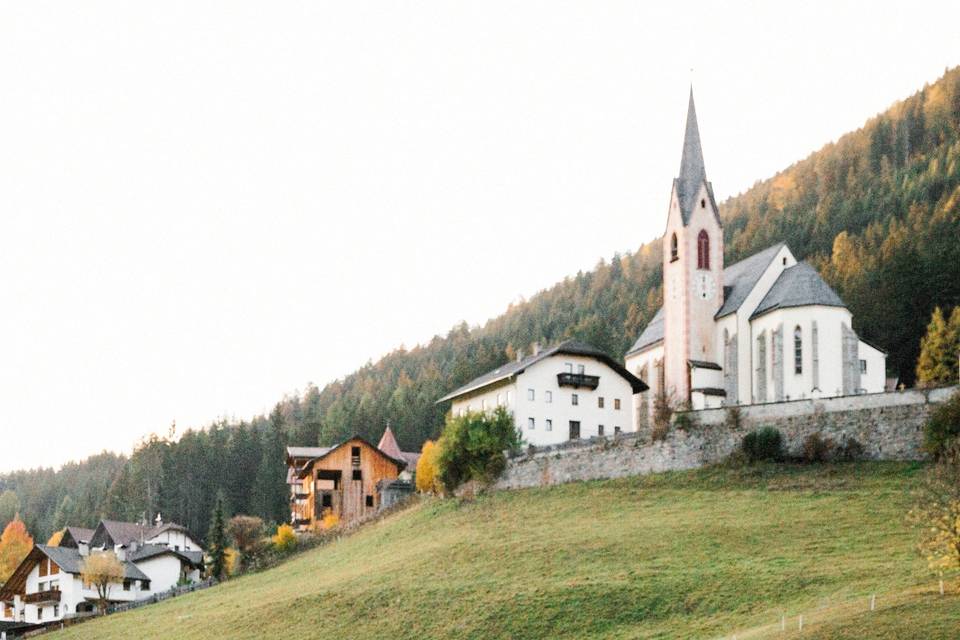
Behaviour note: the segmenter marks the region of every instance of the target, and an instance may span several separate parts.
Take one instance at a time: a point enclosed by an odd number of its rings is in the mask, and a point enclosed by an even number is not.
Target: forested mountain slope
[[[16,490],[27,525],[40,537],[67,522],[90,525],[100,514],[128,518],[163,510],[165,517],[185,522],[203,536],[216,493],[223,490],[233,510],[257,513],[271,520],[282,517],[284,509],[282,450],[283,444],[328,444],[357,433],[375,441],[389,421],[403,449],[414,450],[440,430],[445,407],[433,405],[437,398],[537,341],[545,344],[572,337],[592,343],[619,359],[660,305],[660,242],[652,242],[631,253],[600,262],[593,271],[566,278],[477,328],[463,324],[413,349],[395,351],[341,379],[281,400],[269,418],[261,416],[240,425],[219,425],[175,439],[155,439],[147,443],[114,474],[110,489],[96,505],[105,459],[87,461],[91,490],[83,473],[69,480],[49,470],[0,475],[0,487]],[[934,83],[784,171],[721,204],[728,264],[778,241],[787,241],[797,257],[811,261],[851,307],[860,336],[889,350],[889,368],[911,383],[920,339],[934,305],[949,307],[960,303],[960,68],[955,68]]]

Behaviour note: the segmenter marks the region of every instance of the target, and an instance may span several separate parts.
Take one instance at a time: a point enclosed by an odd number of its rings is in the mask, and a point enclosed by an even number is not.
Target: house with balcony
[[[59,546],[35,545],[0,590],[0,621],[38,625],[88,614],[94,611],[99,597],[95,586],[84,582],[81,575],[85,559],[92,554],[110,552],[115,554],[123,567],[123,578],[111,587],[108,597],[111,604],[131,602],[148,598],[183,583],[202,580],[204,568],[203,552],[186,529],[174,523],[163,523],[159,518],[154,525],[102,520],[94,530],[68,527]]]
[[[452,415],[462,415],[470,411],[487,412],[503,406],[512,416],[524,442],[538,446],[557,444],[565,441],[596,436],[607,436],[633,430],[632,410],[633,396],[648,389],[645,383],[604,352],[590,345],[570,340],[545,350],[536,349],[532,355],[524,357],[520,353],[515,361],[506,363],[469,382],[440,399],[437,403],[450,402]]]

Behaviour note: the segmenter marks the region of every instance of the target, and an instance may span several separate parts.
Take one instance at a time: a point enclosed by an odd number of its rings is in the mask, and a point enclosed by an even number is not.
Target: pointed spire
[[[402,453],[390,427],[388,423],[377,448],[381,450],[384,453],[393,458],[402,460]]]
[[[693,208],[694,201],[702,183],[706,182],[706,174],[692,88],[692,84],[690,89],[688,109],[680,170],[676,181],[681,212],[686,225]]]

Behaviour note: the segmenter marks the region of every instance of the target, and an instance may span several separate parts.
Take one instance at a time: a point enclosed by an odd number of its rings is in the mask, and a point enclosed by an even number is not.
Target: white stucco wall
[[[783,362],[784,400],[840,396],[843,390],[842,371],[842,324],[850,325],[852,317],[848,310],[842,307],[804,306],[776,310],[758,317],[751,324],[750,343],[754,390],[753,401],[759,403],[776,401],[774,383],[772,334],[779,326],[783,327],[783,338],[781,355]],[[765,331],[766,351],[766,397],[760,398],[757,392],[758,336]],[[794,328],[801,326],[802,336],[802,374],[796,374],[794,367]],[[819,381],[818,387],[814,389],[812,330],[814,320],[817,324],[819,365],[818,369]]]
[[[143,597],[167,590],[177,585],[180,579],[181,561],[170,553],[137,563],[137,567],[151,579],[151,588],[149,592],[144,592]]]
[[[646,400],[646,419],[647,423],[652,418],[653,400],[657,394],[662,392],[657,373],[656,363],[662,360],[665,354],[662,341],[645,350],[628,356],[625,361],[625,367],[649,386],[649,391],[633,395],[632,431],[638,431],[644,418],[640,413]],[[646,373],[643,372],[646,366]]]
[[[886,375],[886,354],[861,340],[858,347],[859,355],[859,359],[866,362],[860,363],[861,369],[861,386],[865,393],[879,393],[885,391]],[[864,372],[864,364],[866,369]]]
[[[462,399],[452,401],[451,410],[455,416],[462,411],[494,410],[498,399],[513,414],[516,427],[525,443],[540,446],[563,442],[569,439],[569,422],[573,420],[581,423],[581,439],[597,435],[599,426],[603,424],[606,435],[612,434],[617,426],[622,432],[633,431],[633,399],[631,385],[609,366],[595,359],[587,357],[558,354],[531,365],[511,383]],[[578,372],[579,365],[583,365],[585,374],[600,376],[598,390],[558,386],[557,374],[565,372],[567,363],[572,364],[574,373]],[[571,403],[573,393],[578,395],[579,404],[575,406]],[[604,397],[604,409],[599,408],[598,397]],[[534,429],[529,428],[529,418],[534,418]],[[527,398],[531,388],[534,396],[532,401]],[[552,428],[547,431],[547,420],[551,420]],[[619,398],[620,410],[614,408]],[[509,405],[506,399],[509,391]]]
[[[146,541],[146,543],[151,544],[164,544],[170,548],[177,550],[202,550],[200,546],[194,540],[184,533],[179,531],[166,531]]]

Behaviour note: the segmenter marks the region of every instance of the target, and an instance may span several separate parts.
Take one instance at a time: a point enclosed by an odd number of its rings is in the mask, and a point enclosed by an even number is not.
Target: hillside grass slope
[[[651,638],[780,637],[779,616],[808,613],[804,637],[914,637],[911,631],[922,627],[924,638],[955,638],[960,618],[960,597],[933,596],[934,582],[913,550],[914,536],[903,521],[920,467],[916,464],[865,463],[806,467],[770,466],[742,469],[717,468],[486,495],[471,502],[427,500],[329,546],[297,556],[279,567],[201,592],[70,628],[54,638],[262,638],[266,637],[423,638]],[[879,593],[880,611],[862,613],[870,593]],[[898,609],[886,609],[897,598]]]

